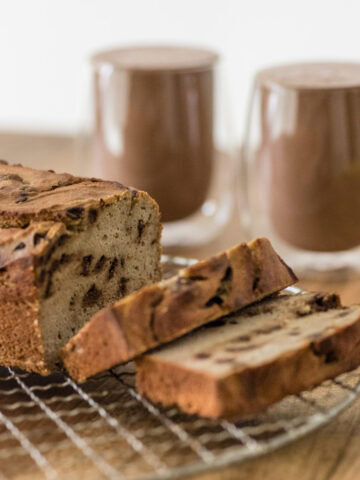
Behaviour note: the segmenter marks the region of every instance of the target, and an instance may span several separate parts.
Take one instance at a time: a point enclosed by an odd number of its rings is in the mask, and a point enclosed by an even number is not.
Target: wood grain
[[[255,480],[259,479],[276,480],[299,478],[303,480],[355,480],[360,478],[360,457],[358,453],[360,449],[360,399],[330,424],[298,441],[271,454],[239,465],[206,474],[194,476],[193,479],[219,480]],[[79,145],[67,137],[8,133],[4,132],[0,134],[0,157],[12,162],[40,168],[52,168],[58,171],[67,171],[77,174],[87,174],[89,167],[88,156],[79,156]],[[355,303],[360,301],[360,279],[353,274],[347,273],[341,279],[317,278],[301,281],[300,285],[307,290],[329,290],[338,292],[342,295],[344,303]],[[246,239],[240,228],[238,211],[234,211],[233,219],[218,238],[205,247],[194,249],[174,249],[169,252],[191,257],[201,258]],[[29,477],[25,473],[22,477],[35,480],[42,477],[34,474]]]

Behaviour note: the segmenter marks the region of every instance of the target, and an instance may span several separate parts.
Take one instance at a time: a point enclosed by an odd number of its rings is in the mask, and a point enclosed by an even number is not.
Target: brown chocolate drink
[[[165,47],[121,49],[98,54],[92,59],[95,66],[95,97],[96,119],[94,145],[97,174],[107,179],[115,180],[147,191],[158,201],[164,222],[185,218],[199,209],[206,199],[212,173],[214,152],[213,135],[213,68],[218,56],[212,52],[187,48]]]
[[[313,251],[341,251],[360,245],[360,64],[310,63],[271,68],[260,72],[255,81],[260,97],[261,138],[255,161],[258,172],[266,172],[268,191],[270,221],[275,232],[290,245]]]

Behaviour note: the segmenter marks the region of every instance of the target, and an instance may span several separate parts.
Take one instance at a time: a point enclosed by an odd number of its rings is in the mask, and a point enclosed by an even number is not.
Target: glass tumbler
[[[359,268],[360,251],[360,65],[351,63],[308,63],[279,66],[263,70],[256,75],[251,100],[247,126],[243,147],[242,177],[245,181],[239,193],[242,223],[250,236],[268,236],[281,255],[300,273],[319,271],[325,272]]]
[[[123,48],[98,53],[92,58],[94,97],[94,121],[92,135],[92,158],[94,175],[147,191],[159,204],[164,224],[163,246],[177,246],[198,245],[208,241],[219,233],[230,217],[233,197],[233,164],[231,138],[223,108],[223,97],[219,97],[218,55],[214,52],[184,47],[153,47]]]

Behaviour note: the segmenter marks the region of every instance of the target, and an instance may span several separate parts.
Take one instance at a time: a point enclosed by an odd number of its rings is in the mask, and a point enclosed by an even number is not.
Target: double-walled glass
[[[94,110],[95,114],[92,137],[92,157],[94,174],[99,177],[120,182],[146,191],[158,201],[164,222],[163,243],[166,246],[203,244],[215,236],[227,222],[231,212],[233,193],[233,166],[231,138],[223,105],[224,97],[219,95],[220,83],[217,54],[209,51],[178,47],[142,47],[138,48],[126,48],[99,53],[92,58],[94,81]]]
[[[247,128],[243,150],[243,185],[240,191],[242,220],[250,236],[267,235],[287,261],[302,273],[316,270],[327,271],[348,268],[358,268],[360,237],[360,65],[331,63],[303,64],[282,66],[264,70],[256,76],[251,102]]]

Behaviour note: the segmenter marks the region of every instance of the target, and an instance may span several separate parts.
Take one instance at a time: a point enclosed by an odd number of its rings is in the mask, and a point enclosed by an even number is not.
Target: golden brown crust
[[[174,278],[146,287],[99,312],[75,335],[61,351],[60,354],[68,371],[76,380],[83,381],[88,377],[122,362],[126,362],[149,349],[174,339],[204,324],[280,290],[296,282],[296,276],[279,258],[267,239],[258,239],[248,244],[244,243],[218,255],[181,271]]]
[[[47,368],[44,361],[44,348],[42,342],[39,324],[39,297],[36,285],[34,264],[32,258],[28,256],[9,263],[4,267],[0,268],[0,336],[1,340],[0,351],[0,364],[14,366],[44,374],[50,373]]]
[[[0,162],[0,227],[10,227],[23,226],[32,221],[60,221],[68,225],[80,226],[91,220],[91,215],[90,211],[93,206],[98,206],[99,202],[105,203],[110,202],[129,192],[134,196],[147,194],[124,186],[116,182],[109,182],[93,179],[77,177],[67,174],[58,174],[51,171],[42,171],[15,165],[7,165]]]
[[[175,362],[167,361],[158,354],[146,355],[137,359],[137,377],[136,382],[139,392],[149,397],[152,401],[168,406],[178,405],[185,412],[206,417],[236,419],[259,413],[267,407],[287,395],[297,393],[316,385],[328,378],[332,378],[359,365],[360,361],[360,350],[358,340],[360,333],[360,309],[352,324],[341,327],[325,329],[320,338],[305,340],[299,348],[287,350],[271,361],[261,363],[256,367],[244,366],[231,374],[222,376],[212,374],[211,370],[192,369]],[[341,315],[348,310],[342,309]]]

